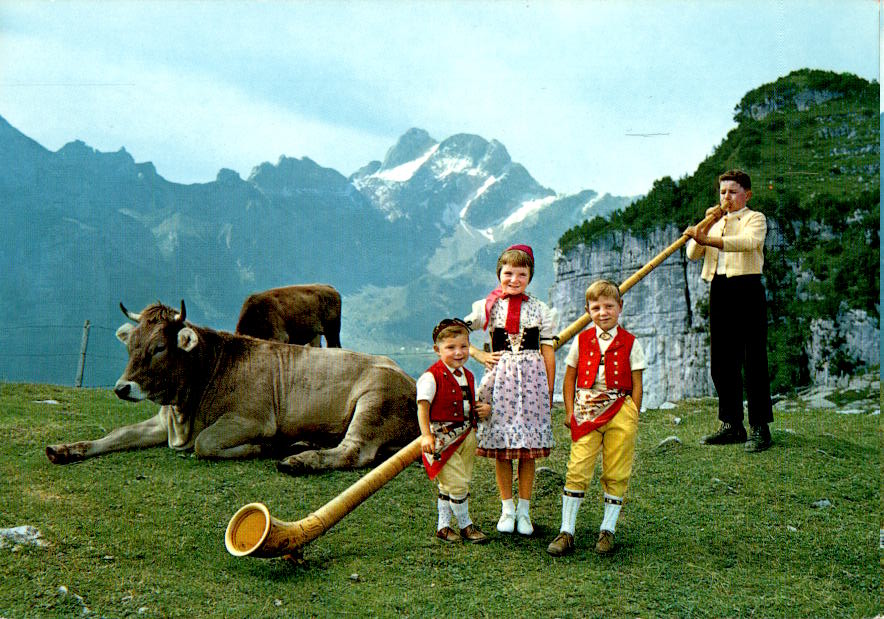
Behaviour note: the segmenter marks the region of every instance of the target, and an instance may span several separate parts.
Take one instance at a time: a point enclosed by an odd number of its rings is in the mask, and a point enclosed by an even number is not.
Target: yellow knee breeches
[[[585,492],[592,477],[596,459],[600,450],[602,454],[602,473],[600,481],[605,492],[613,496],[623,497],[626,492],[633,463],[638,422],[638,411],[631,398],[627,396],[620,410],[608,423],[571,444],[570,454],[565,483],[566,488]]]

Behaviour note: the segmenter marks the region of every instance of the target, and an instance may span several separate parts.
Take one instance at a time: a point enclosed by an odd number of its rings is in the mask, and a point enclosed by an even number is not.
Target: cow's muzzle
[[[148,397],[142,391],[137,383],[120,379],[115,385],[114,391],[118,398],[129,401],[137,402],[145,399]]]

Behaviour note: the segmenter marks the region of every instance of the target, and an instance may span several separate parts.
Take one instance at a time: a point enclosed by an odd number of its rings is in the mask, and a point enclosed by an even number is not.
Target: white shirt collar
[[[455,370],[447,365],[446,363],[442,362],[443,366],[453,375],[454,375]],[[462,374],[463,373],[463,369],[461,369]]]
[[[612,338],[616,337],[619,329],[619,325],[615,325],[612,329],[608,331]],[[598,325],[594,325],[596,332],[597,337],[598,337],[605,332],[604,329],[600,328]]]

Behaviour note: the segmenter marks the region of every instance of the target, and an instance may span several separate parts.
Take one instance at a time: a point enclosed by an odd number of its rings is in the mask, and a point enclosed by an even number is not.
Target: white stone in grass
[[[660,410],[670,410],[676,408],[677,405],[671,402],[667,401],[662,403],[659,407]]]
[[[57,589],[57,595],[64,597],[70,596],[81,605],[81,615],[87,615],[91,613],[91,611],[86,605],[83,597],[77,594],[70,592],[67,586],[61,584]]]
[[[60,403],[59,401],[52,399],[47,399],[43,400],[37,400],[33,402],[38,403],[39,403],[51,405],[59,405]]]
[[[10,528],[0,529],[0,548],[4,548],[10,546],[15,546],[23,544],[28,544],[40,547],[48,546],[48,542],[42,539],[42,535],[39,530],[29,524]]]
[[[657,446],[658,449],[675,447],[683,442],[676,436],[672,435],[663,439]]]
[[[846,408],[848,409],[844,409],[838,410],[836,412],[837,414],[850,415],[861,414],[865,411],[863,411],[859,409],[851,408]]]
[[[674,417],[673,419],[673,423],[676,425],[680,425],[682,421],[683,420],[679,417]]]
[[[354,582],[358,582],[360,579],[360,575],[359,577],[358,573],[352,573],[349,578],[350,580]]]
[[[814,508],[827,508],[832,506],[832,502],[827,499],[821,499],[814,502],[811,506]]]
[[[795,532],[799,531],[798,530],[797,528],[791,525],[787,525],[787,530],[794,533]]]

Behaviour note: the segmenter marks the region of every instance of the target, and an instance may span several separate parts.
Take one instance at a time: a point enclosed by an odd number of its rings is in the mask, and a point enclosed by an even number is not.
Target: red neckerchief
[[[486,297],[485,310],[485,321],[483,329],[487,329],[489,322],[491,309],[498,299],[503,298],[509,298],[505,328],[508,333],[520,333],[520,315],[522,302],[526,301],[530,298],[525,294],[513,295],[506,295],[500,288],[496,288]]]

